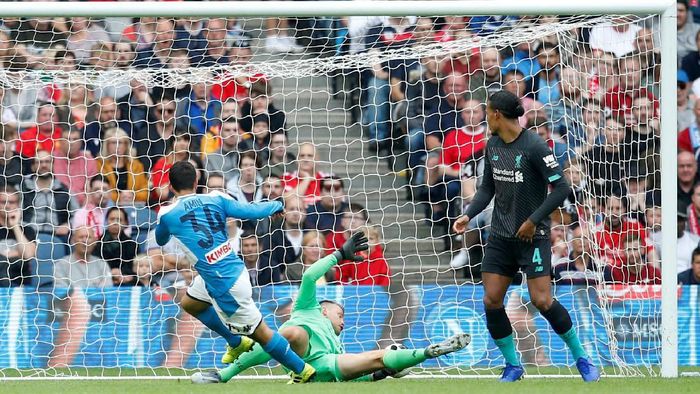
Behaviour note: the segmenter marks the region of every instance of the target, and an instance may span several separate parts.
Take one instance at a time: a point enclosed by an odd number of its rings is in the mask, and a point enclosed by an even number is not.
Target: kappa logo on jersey
[[[221,260],[232,253],[233,249],[228,239],[226,242],[216,247],[210,252],[205,255],[206,260],[208,264],[213,264]]]
[[[553,154],[551,154],[543,158],[543,160],[548,168],[554,168],[558,167],[558,163],[556,159]]]

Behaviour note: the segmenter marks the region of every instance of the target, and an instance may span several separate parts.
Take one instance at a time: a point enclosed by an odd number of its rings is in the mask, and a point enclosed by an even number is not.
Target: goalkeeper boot
[[[241,342],[238,346],[234,348],[228,345],[227,345],[226,349],[226,353],[222,357],[221,362],[224,364],[230,364],[239,358],[242,354],[251,350],[255,343],[254,341],[246,336],[241,336]]]
[[[525,372],[524,368],[520,365],[515,366],[507,363],[504,369],[501,377],[499,382],[515,382],[519,380],[523,379]]]
[[[584,357],[580,357],[576,362],[576,366],[581,376],[585,382],[595,382],[599,381],[600,377],[600,372],[598,368],[594,365],[592,363],[590,359]]]
[[[294,373],[295,372],[290,373],[291,379],[286,384],[293,384],[306,383],[313,379],[316,375],[316,371],[314,367],[307,363],[302,371],[298,374]]]
[[[191,377],[191,382],[194,384],[208,384],[221,383],[222,381],[220,374],[215,371],[213,372],[198,372],[194,373]]]
[[[453,336],[447,339],[442,342],[428,346],[425,350],[425,356],[429,358],[435,358],[447,354],[458,351],[468,346],[471,340],[471,336],[465,333],[461,333]]]

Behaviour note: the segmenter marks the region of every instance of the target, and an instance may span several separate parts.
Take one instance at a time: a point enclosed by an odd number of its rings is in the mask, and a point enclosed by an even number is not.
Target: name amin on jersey
[[[214,264],[232,253],[233,249],[230,243],[230,240],[228,240],[221,244],[205,255],[206,261],[210,264]]]

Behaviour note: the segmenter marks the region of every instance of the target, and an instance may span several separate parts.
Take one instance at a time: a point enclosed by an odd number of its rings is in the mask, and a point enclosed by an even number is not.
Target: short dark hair
[[[259,240],[257,234],[256,235],[255,231],[242,231],[240,235],[240,239],[242,240],[252,238],[259,242]]]
[[[331,181],[339,181],[341,184],[341,186],[344,190],[345,186],[345,182],[340,176],[333,174],[325,176],[321,180],[320,185],[322,189],[325,187],[326,182]]]
[[[214,178],[220,178],[225,179],[224,173],[220,171],[209,171],[208,174],[207,178],[208,180]]]
[[[15,140],[18,136],[18,131],[16,127],[12,125],[4,123],[0,123],[0,140],[6,141],[11,140]]]
[[[513,69],[509,69],[503,73],[503,76],[512,76],[517,79],[518,76],[522,80],[524,80],[526,77],[524,73],[518,69],[516,68],[511,68]]]
[[[118,211],[120,212],[122,216],[122,220],[126,221],[126,225],[129,226],[130,222],[129,217],[126,210],[122,207],[116,206],[112,206],[106,211],[105,216],[105,222],[107,222],[107,219],[110,214],[114,211]],[[122,231],[124,231],[123,228]]]
[[[11,195],[17,193],[18,193],[18,189],[13,185],[7,183],[3,181],[0,181],[0,193],[3,193]]]
[[[253,118],[253,124],[260,123],[264,123],[268,125],[269,128],[270,124],[270,120],[267,114],[258,114],[260,115],[255,115]]]
[[[244,158],[248,158],[252,159],[256,168],[259,168],[258,156],[256,152],[253,150],[248,150],[244,151],[239,154],[239,159],[238,163],[239,169],[242,164]]]
[[[509,119],[516,119],[524,115],[525,111],[519,98],[511,92],[505,90],[501,90],[492,94],[489,98],[488,104],[491,108],[491,109],[499,111],[505,117]]]
[[[335,301],[328,299],[326,299],[319,302],[319,305],[323,306],[325,304],[330,304],[338,306],[344,313],[345,311],[345,309],[343,305]]]
[[[363,216],[363,217],[366,222],[369,222],[369,217],[367,209],[362,205],[358,203],[350,203],[345,211],[346,212],[354,213],[358,213]]]
[[[621,202],[623,206],[623,210],[626,212],[628,209],[629,205],[629,201],[627,197],[628,196],[623,195],[619,187],[616,187],[608,197],[608,201],[610,199],[619,199]]]
[[[235,124],[237,125],[239,124],[238,119],[234,116],[230,116],[222,120],[222,124],[227,123]]]
[[[693,251],[691,257],[691,264],[692,262],[696,256],[700,255],[700,247],[696,247]]]
[[[93,187],[93,185],[95,182],[99,182],[108,183],[107,179],[102,174],[98,174],[89,179],[89,183],[88,183],[90,187]]]
[[[194,188],[197,178],[197,171],[193,164],[192,164],[187,160],[183,160],[175,163],[171,168],[169,172],[170,184],[175,191],[179,191]]]

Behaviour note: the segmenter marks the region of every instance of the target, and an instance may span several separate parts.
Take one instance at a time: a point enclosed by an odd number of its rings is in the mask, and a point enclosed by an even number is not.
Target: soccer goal
[[[519,121],[547,140],[564,172],[574,189],[565,206],[552,215],[554,293],[569,311],[586,350],[607,376],[678,376],[678,366],[700,366],[698,286],[677,286],[676,107],[676,7],[669,0],[507,1],[451,1],[0,2],[0,78],[2,105],[3,180],[0,257],[0,378],[172,378],[219,367],[226,343],[177,306],[195,273],[185,245],[156,246],[151,236],[159,209],[170,201],[168,171],[174,161],[191,160],[200,170],[200,191],[225,190],[241,201],[281,198],[287,206],[284,221],[230,222],[227,229],[251,276],[255,299],[267,323],[274,329],[287,320],[304,267],[339,245],[351,231],[366,230],[373,246],[364,263],[338,265],[319,288],[319,298],[334,300],[345,306],[345,328],[341,338],[347,352],[358,353],[397,344],[419,348],[461,332],[470,332],[473,341],[464,351],[426,362],[411,371],[418,377],[494,377],[504,361],[486,329],[479,266],[491,223],[487,211],[462,238],[453,235],[449,226],[468,204],[480,180],[487,131],[484,106],[489,94],[505,88],[519,96],[527,113]],[[505,298],[519,353],[530,376],[577,376],[566,346],[531,305],[525,281],[510,288]],[[278,376],[282,371],[272,364],[255,369],[252,377]],[[21,206],[21,230],[11,223]],[[512,182],[526,182],[514,172]]]

